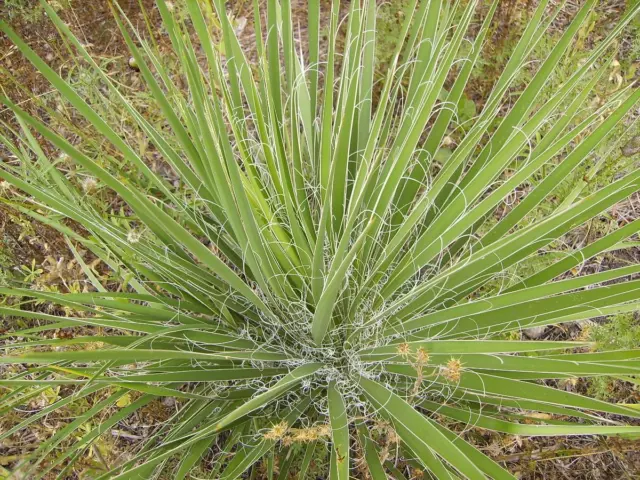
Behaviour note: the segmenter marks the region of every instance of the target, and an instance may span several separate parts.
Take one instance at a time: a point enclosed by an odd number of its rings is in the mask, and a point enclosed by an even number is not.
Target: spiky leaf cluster
[[[487,38],[498,1],[479,9],[477,1],[412,1],[403,12],[399,44],[381,78],[376,70],[376,1],[351,1],[347,18],[340,18],[340,3],[308,2],[308,37],[302,47],[289,0],[255,2],[255,49],[249,62],[221,0],[213,0],[213,19],[200,2],[188,1],[179,17],[161,0],[158,5],[180,74],[170,70],[155,44],[144,40],[117,8],[114,13],[153,106],[162,113],[163,123],[150,122],[47,4],[45,10],[80,59],[103,83],[102,93],[121,109],[179,181],[174,183],[147,164],[137,148],[5,24],[0,27],[101,140],[107,153],[100,161],[6,97],[22,129],[17,140],[2,140],[20,162],[3,162],[0,177],[23,193],[16,209],[65,233],[71,244],[89,251],[122,277],[122,291],[108,291],[92,273],[93,291],[69,294],[13,288],[0,293],[22,299],[19,305],[0,307],[1,315],[37,320],[39,326],[11,334],[0,363],[28,366],[1,381],[5,413],[52,386],[65,385],[73,391],[0,435],[3,440],[54,411],[89,397],[100,400],[29,454],[28,478],[65,474],[100,435],[159,398],[176,398],[176,412],[126,462],[111,466],[103,478],[150,478],[167,469],[173,478],[185,478],[210,451],[216,463],[211,478],[229,479],[271,468],[279,456],[280,479],[295,470],[302,479],[317,448],[330,452],[330,479],[345,480],[366,465],[371,479],[386,479],[381,430],[400,455],[440,478],[514,478],[457,433],[460,423],[517,435],[640,434],[640,427],[625,426],[622,419],[640,417],[639,410],[554,388],[552,381],[594,376],[634,376],[640,369],[638,349],[590,354],[589,343],[511,340],[522,328],[571,322],[638,309],[640,265],[632,265],[583,276],[562,275],[639,232],[639,219],[525,277],[517,277],[520,264],[640,189],[640,170],[632,171],[588,195],[579,188],[543,218],[532,223],[530,214],[585,162],[640,99],[638,87],[624,88],[596,108],[584,109],[597,82],[606,75],[617,38],[640,9],[632,9],[548,98],[541,96],[596,1],[586,0],[547,57],[529,66],[530,55],[559,11],[540,1],[477,117],[459,126],[456,113]],[[98,188],[118,199],[127,225],[86,198]],[[92,182],[90,192],[41,148],[41,141],[65,156]],[[44,341],[38,333],[71,326],[90,327],[105,334]],[[514,80],[523,67],[536,71],[522,92],[514,93]],[[527,194],[496,221],[505,201],[517,189]],[[62,305],[70,315],[29,307],[33,301]],[[329,15],[326,39],[321,41],[320,18]],[[436,153],[456,139],[445,162]],[[112,414],[91,423],[104,410]]]

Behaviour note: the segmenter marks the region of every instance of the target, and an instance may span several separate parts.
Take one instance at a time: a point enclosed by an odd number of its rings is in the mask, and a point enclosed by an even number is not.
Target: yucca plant
[[[435,478],[514,478],[507,470],[464,439],[469,426],[516,435],[640,435],[638,407],[605,402],[555,387],[577,377],[611,376],[632,381],[640,371],[640,350],[593,352],[588,341],[521,341],[521,329],[634,311],[640,307],[640,264],[580,276],[564,274],[601,253],[629,246],[626,240],[640,230],[638,219],[523,276],[521,267],[568,234],[640,189],[640,170],[630,171],[596,191],[577,186],[541,218],[531,215],[580,167],[640,100],[640,88],[624,88],[594,107],[593,88],[608,70],[620,35],[640,9],[632,8],[560,86],[549,92],[548,85],[596,1],[586,0],[547,57],[531,67],[529,57],[560,10],[549,11],[547,0],[540,1],[478,116],[461,126],[456,112],[487,37],[498,1],[480,8],[477,1],[412,1],[402,13],[400,43],[379,82],[376,75],[376,1],[353,1],[344,20],[338,0],[329,6],[308,0],[308,42],[301,47],[289,0],[254,2],[255,52],[242,49],[223,2],[184,2],[185,15],[175,16],[171,5],[159,0],[158,7],[179,68],[172,71],[152,42],[145,41],[116,6],[113,11],[145,87],[164,121],[149,122],[46,2],[43,7],[72,49],[102,79],[101,93],[120,109],[180,181],[170,181],[146,164],[138,146],[128,141],[3,22],[0,28],[85,122],[86,135],[98,135],[104,152],[91,155],[76,147],[81,139],[69,139],[6,98],[2,101],[15,113],[21,131],[7,131],[2,141],[14,157],[3,161],[0,177],[14,190],[3,202],[65,234],[73,251],[87,249],[121,278],[121,290],[107,289],[83,262],[92,290],[67,294],[23,288],[3,288],[2,316],[33,320],[29,327],[5,335],[2,411],[7,413],[54,387],[63,386],[65,394],[0,434],[1,441],[73,403],[90,400],[84,411],[30,452],[20,467],[22,478],[69,477],[76,462],[102,435],[157,398],[175,398],[175,412],[125,460],[105,467],[100,478],[186,478],[206,457],[212,464],[208,478],[305,478],[312,460],[328,453],[328,478],[401,478],[397,458]],[[89,333],[69,339],[43,337],[44,332],[76,326]],[[505,214],[494,215],[513,191],[527,185],[526,195]],[[514,80],[524,67],[536,71],[522,92],[514,94]],[[110,195],[118,209],[110,211],[91,199],[97,189]],[[58,154],[77,164],[73,178],[59,168]],[[456,144],[446,161],[436,154],[452,138]],[[321,42],[320,18],[330,15],[326,42]],[[45,302],[63,307],[51,314],[33,306]]]

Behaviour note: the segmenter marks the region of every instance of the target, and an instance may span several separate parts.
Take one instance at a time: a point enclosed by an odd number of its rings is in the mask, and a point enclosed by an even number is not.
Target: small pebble
[[[544,334],[546,327],[544,326],[538,326],[534,327],[528,328],[523,331],[526,337],[530,338],[531,339],[539,339]]]
[[[626,157],[630,157],[636,154],[640,153],[640,135],[639,135],[632,138],[622,149],[622,155]]]

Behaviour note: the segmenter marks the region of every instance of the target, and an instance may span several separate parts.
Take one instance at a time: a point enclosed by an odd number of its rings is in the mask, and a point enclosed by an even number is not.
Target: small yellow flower
[[[331,435],[331,428],[329,424],[322,424],[316,428],[319,436],[323,437],[327,437]]]
[[[278,424],[274,425],[268,432],[264,434],[264,438],[270,440],[278,440],[282,439],[287,432],[289,428],[287,422],[283,421]]]
[[[427,364],[429,360],[429,353],[423,348],[421,347],[417,350],[416,355],[416,360],[418,365],[422,366]]]
[[[425,478],[425,476],[424,471],[418,468],[414,468],[413,470],[412,468],[412,474],[413,478],[417,479],[421,479]]]
[[[304,443],[313,441],[317,440],[318,436],[316,430],[312,428],[302,429],[296,431],[292,437],[293,441],[298,442]]]
[[[408,343],[403,343],[399,345],[398,344],[397,350],[398,354],[402,355],[403,356],[408,356],[410,352],[410,347]]]
[[[447,364],[442,370],[443,374],[449,381],[453,382],[457,382],[460,380],[461,374],[462,365],[460,360],[458,359],[451,358]]]

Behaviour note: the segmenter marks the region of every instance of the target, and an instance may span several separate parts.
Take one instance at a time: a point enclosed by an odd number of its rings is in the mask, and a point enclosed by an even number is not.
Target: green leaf
[[[372,480],[386,480],[386,474],[383,466],[380,460],[379,454],[374,441],[370,437],[366,425],[362,422],[358,422],[356,425],[360,445],[364,453],[364,457],[368,471],[372,478]]]
[[[349,480],[349,471],[350,457],[349,453],[350,447],[350,441],[349,422],[346,407],[342,396],[334,382],[328,386],[328,393],[329,415],[332,431],[332,462],[335,456],[335,464],[336,480]]]

